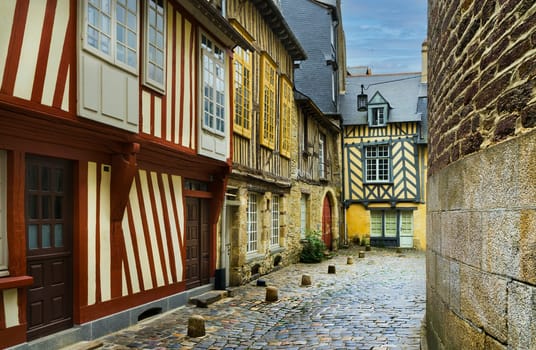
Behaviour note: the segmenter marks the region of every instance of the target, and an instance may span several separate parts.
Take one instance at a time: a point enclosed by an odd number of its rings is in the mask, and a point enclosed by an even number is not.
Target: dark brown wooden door
[[[209,283],[210,271],[210,229],[209,206],[207,200],[196,198],[186,198],[186,214],[187,218],[186,225],[186,288],[188,289]]]
[[[26,217],[27,266],[28,272],[34,279],[33,285],[29,287],[27,299],[27,313],[28,323],[27,336],[29,340],[44,336],[73,326],[72,314],[72,210],[73,205],[72,186],[72,164],[68,161],[59,159],[30,156],[26,158],[26,191],[25,195]]]
[[[322,220],[322,238],[327,248],[331,250],[332,248],[332,235],[331,224],[332,220],[331,213],[331,206],[329,198],[326,196],[323,201]]]

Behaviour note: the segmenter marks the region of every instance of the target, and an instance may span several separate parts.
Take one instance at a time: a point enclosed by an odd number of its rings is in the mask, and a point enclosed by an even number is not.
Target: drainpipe
[[[348,245],[348,234],[347,230],[346,209],[346,204],[344,199],[345,187],[345,171],[344,154],[345,156],[344,147],[344,133],[343,116],[341,115],[340,121],[341,139],[340,144],[341,142],[341,156],[342,154],[341,163],[341,195],[340,193],[341,200],[340,200],[342,207],[342,218],[343,216],[342,225],[342,229],[344,242],[344,246],[347,247]]]
[[[226,280],[226,261],[225,257],[226,251],[226,231],[227,227],[226,220],[227,204],[226,195],[224,195],[223,207],[221,213],[220,243],[219,266],[215,272],[215,284],[214,288],[217,290],[225,290],[227,285]]]

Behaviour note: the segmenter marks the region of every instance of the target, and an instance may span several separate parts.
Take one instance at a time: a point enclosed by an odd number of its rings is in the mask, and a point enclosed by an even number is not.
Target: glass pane
[[[122,45],[117,45],[117,59],[122,62],[125,62],[126,60],[125,55],[125,51],[126,51],[124,46]]]
[[[136,65],[136,56],[135,51],[129,50],[128,51],[128,60],[127,64],[132,67],[135,67]]]
[[[62,210],[63,201],[63,197],[59,196],[54,198],[54,218],[57,219],[62,219],[63,215]]]
[[[135,13],[132,13],[128,12],[127,15],[127,25],[129,29],[136,31],[137,27],[137,21]]]
[[[158,16],[157,19],[157,28],[159,31],[163,31],[163,18],[162,16]]]
[[[63,247],[63,225],[61,224],[56,224],[54,227],[54,246],[57,247]]]
[[[41,198],[42,206],[42,217],[40,218],[46,219],[50,218],[50,203],[51,197],[49,196],[44,196]]]
[[[92,6],[89,6],[88,9],[88,23],[93,26],[96,27],[98,27],[98,13],[97,9]]]
[[[126,16],[126,12],[124,8],[120,6],[117,6],[116,9],[116,19],[121,22],[124,23],[125,23]]]
[[[135,0],[128,0],[128,6],[127,4],[128,9],[132,11],[136,11],[137,10],[137,6],[136,5],[137,1]]]
[[[396,237],[397,233],[397,215],[395,211],[386,211],[385,214],[385,236],[388,237]]]
[[[163,43],[163,34],[159,33],[157,33],[156,40],[156,46],[160,48],[162,48],[164,46]]]
[[[104,53],[109,55],[110,53],[110,38],[107,37],[103,35],[101,37],[101,51]]]
[[[122,25],[118,24],[116,25],[117,41],[118,41],[122,43],[125,43],[126,41],[125,33],[125,29]]]
[[[39,197],[36,195],[31,195],[29,196],[28,207],[28,215],[30,219],[38,219],[38,208],[39,206],[38,201]]]
[[[137,37],[135,32],[129,31],[128,32],[128,46],[131,48],[135,48],[137,47],[136,43],[137,41]]]
[[[41,188],[43,191],[47,191],[50,190],[50,168],[42,168],[41,171]]]
[[[149,10],[149,12],[148,19],[149,17],[149,22],[151,26],[155,26],[156,23],[155,22],[156,13],[152,6],[151,7]]]
[[[42,238],[41,247],[44,248],[50,248],[51,246],[51,240],[50,233],[51,235],[50,229],[50,225],[46,224],[48,225],[42,225],[41,229],[42,231]]]
[[[106,16],[102,16],[102,26],[101,28],[102,32],[108,35],[110,35],[111,31],[111,22],[110,18]]]
[[[29,249],[35,249],[39,248],[38,243],[38,225],[32,224],[33,225],[28,225],[28,245]]]
[[[54,190],[57,192],[63,192],[63,169],[55,169],[55,188],[51,189]]]
[[[39,189],[39,179],[38,181],[39,168],[35,165],[30,165],[28,168],[27,172],[27,176],[28,188],[31,190],[35,190]]]
[[[95,29],[91,28],[88,28],[88,44],[91,46],[95,48],[98,48],[98,33]]]
[[[102,11],[107,14],[110,14],[111,9],[110,4],[110,0],[102,0]]]

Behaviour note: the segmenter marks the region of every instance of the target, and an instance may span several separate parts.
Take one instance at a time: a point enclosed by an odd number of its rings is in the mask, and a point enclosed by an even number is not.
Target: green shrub
[[[304,241],[303,246],[300,256],[300,262],[307,263],[317,263],[322,261],[326,247],[324,243],[321,238],[321,232],[317,231],[310,231],[306,233],[305,243]]]

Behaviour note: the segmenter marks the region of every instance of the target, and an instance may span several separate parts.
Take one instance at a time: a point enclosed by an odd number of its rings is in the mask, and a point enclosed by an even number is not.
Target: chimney
[[[421,77],[421,83],[427,83],[427,77],[428,71],[427,67],[428,55],[428,47],[427,40],[425,40],[422,44],[421,54],[422,58]]]

